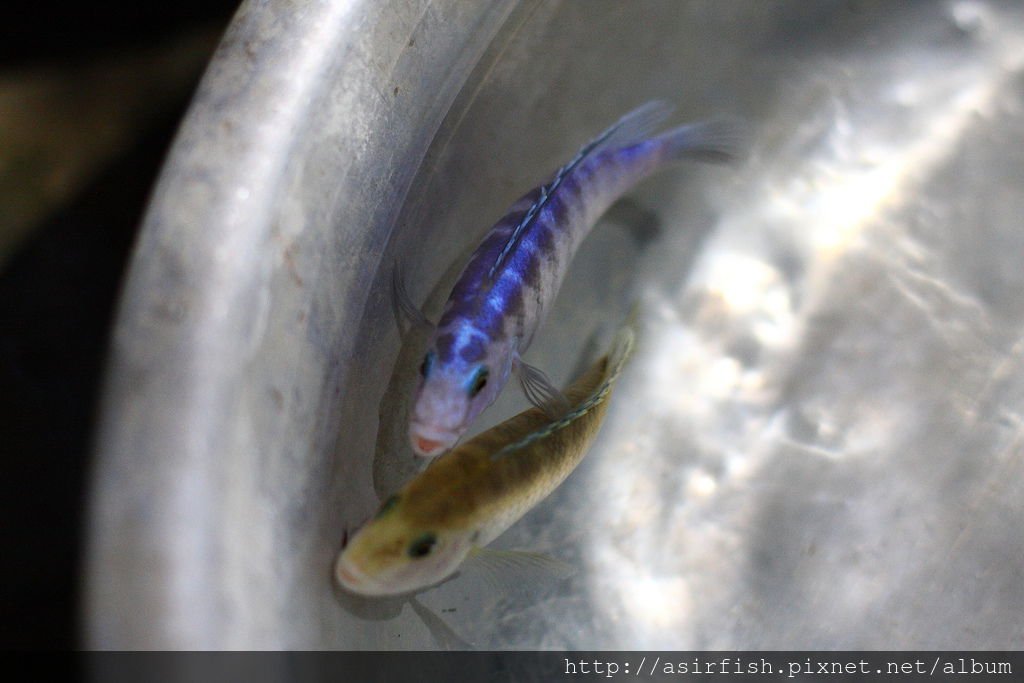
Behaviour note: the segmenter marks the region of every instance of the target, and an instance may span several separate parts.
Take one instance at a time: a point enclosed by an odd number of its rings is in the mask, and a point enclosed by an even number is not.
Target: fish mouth
[[[341,586],[356,591],[363,582],[362,578],[357,570],[344,560],[339,558],[335,566],[335,577],[337,581]]]
[[[458,435],[449,431],[433,430],[417,424],[413,424],[410,430],[410,443],[415,454],[421,457],[434,457],[450,449],[458,439]]]
[[[346,560],[339,558],[335,566],[335,579],[339,586],[352,594],[368,597],[381,597],[398,595],[408,591],[394,588],[375,580],[361,571]]]
[[[373,595],[377,593],[373,584],[364,574],[350,563],[341,558],[339,558],[335,566],[335,579],[340,586],[353,593],[367,595]]]

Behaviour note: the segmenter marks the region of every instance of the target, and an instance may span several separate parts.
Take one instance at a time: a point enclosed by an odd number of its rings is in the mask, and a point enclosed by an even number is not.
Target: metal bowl
[[[274,0],[244,3],[212,62],[155,190],[121,301],[98,436],[86,584],[86,643],[103,648],[716,648],[1011,648],[1024,643],[1022,400],[1024,205],[1024,11],[1016,4],[992,2],[519,2]],[[532,592],[454,580],[413,600],[356,600],[333,587],[330,568],[343,534],[373,511],[379,494],[411,472],[406,454],[382,455],[381,441],[401,420],[393,379],[410,361],[391,313],[390,268],[399,260],[418,299],[437,298],[467,252],[510,202],[571,156],[580,144],[631,107],[653,98],[675,101],[680,121],[732,114],[751,122],[751,153],[737,167],[682,166],[645,183],[589,237],[529,358],[562,382],[597,349],[633,299],[642,302],[642,337],[596,447],[567,483],[497,542],[559,555],[580,569],[569,581],[531,581]],[[524,405],[511,388],[485,418],[494,421]]]

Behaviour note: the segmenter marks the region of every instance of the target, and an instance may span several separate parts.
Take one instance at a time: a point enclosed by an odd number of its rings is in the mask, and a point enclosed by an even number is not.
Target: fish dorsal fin
[[[640,106],[621,118],[588,143],[584,145],[573,159],[559,169],[549,183],[540,187],[540,194],[513,229],[498,255],[488,273],[488,281],[493,282],[496,274],[520,240],[522,234],[548,202],[563,180],[587,158],[606,150],[631,145],[649,137],[666,119],[673,110],[673,106],[664,101],[656,100]]]

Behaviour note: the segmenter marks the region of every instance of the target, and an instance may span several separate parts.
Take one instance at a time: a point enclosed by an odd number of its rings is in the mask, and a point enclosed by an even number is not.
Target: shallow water
[[[864,42],[852,40],[824,55],[778,57],[780,98],[757,112],[751,156],[736,169],[689,166],[644,185],[634,196],[658,215],[659,232],[649,245],[631,240],[630,231],[605,220],[588,241],[530,358],[564,382],[591,335],[621,317],[630,296],[644,303],[639,350],[620,386],[600,440],[587,460],[559,491],[499,540],[498,545],[548,551],[580,565],[580,574],[564,584],[546,587],[543,600],[474,595],[454,581],[421,598],[449,621],[479,647],[570,648],[887,648],[1016,647],[1022,642],[1024,532],[1019,522],[1024,476],[1021,423],[1024,230],[1020,229],[1024,79],[1024,24],[1008,7],[957,2],[927,23],[911,10]],[[524,406],[523,398],[511,391],[484,417],[487,424]]]
[[[245,5],[178,139],[140,240],[117,327],[97,457],[87,609],[91,645],[122,648],[615,648],[1015,648],[1024,643],[1022,400],[1024,204],[1024,8],[1011,2],[643,2],[576,2],[324,3],[295,14],[286,2]],[[620,381],[596,447],[564,485],[495,543],[551,553],[579,568],[566,582],[535,577],[497,589],[466,575],[408,600],[367,600],[341,594],[329,581],[343,533],[371,515],[382,495],[412,472],[408,451],[389,464],[384,443],[404,431],[395,373],[415,370],[418,354],[402,349],[390,302],[392,266],[401,258],[412,295],[422,302],[510,204],[621,114],[652,98],[675,101],[678,121],[738,115],[750,123],[751,153],[736,167],[687,164],[643,183],[583,244],[553,311],[526,357],[562,384],[603,346],[634,300],[642,310],[637,352]],[[524,408],[514,384],[478,423],[480,429]]]

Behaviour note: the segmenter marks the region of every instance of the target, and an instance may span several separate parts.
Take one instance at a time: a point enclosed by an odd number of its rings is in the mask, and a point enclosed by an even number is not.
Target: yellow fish
[[[537,565],[542,555],[480,550],[556,489],[581,462],[598,432],[606,412],[612,388],[634,346],[634,332],[630,323],[617,334],[612,350],[564,391],[572,409],[554,422],[540,409],[532,408],[480,434],[441,457],[380,506],[379,511],[350,540],[337,559],[334,575],[342,587],[356,594],[377,596],[407,593],[439,583],[452,575],[469,556],[484,552],[509,564],[526,560]]]

